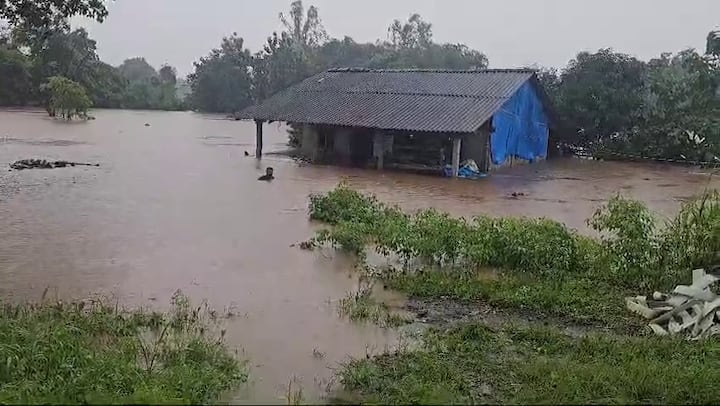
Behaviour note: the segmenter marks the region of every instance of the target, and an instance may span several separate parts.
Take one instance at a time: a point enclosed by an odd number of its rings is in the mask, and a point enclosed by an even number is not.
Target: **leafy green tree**
[[[254,99],[261,100],[302,80],[321,70],[313,64],[310,51],[297,44],[288,33],[283,32],[279,36],[276,32],[268,39],[262,51],[256,54],[253,60],[253,67]]]
[[[280,13],[279,18],[285,29],[279,34],[275,32],[268,38],[262,50],[253,57],[253,92],[255,100],[261,100],[326,68],[318,54],[319,49],[326,41],[328,37],[319,15],[318,9],[314,6],[310,6],[306,12],[301,0],[297,0],[292,3],[288,14]]]
[[[99,58],[96,52],[97,46],[96,41],[92,40],[85,29],[81,28],[73,31],[67,30],[56,30],[44,40],[42,44],[38,44],[31,55],[37,81],[43,82],[48,78],[54,76],[62,76],[84,84],[89,77],[96,63],[99,63]]]
[[[90,39],[87,32],[83,29],[71,31],[67,24],[62,23],[50,28],[44,27],[44,35],[36,35],[37,30],[20,27],[13,29],[9,41],[15,49],[21,49],[28,54],[32,79],[32,91],[28,93],[27,99],[47,104],[46,95],[39,91],[40,86],[53,76],[63,76],[80,83],[87,88],[91,87],[89,81],[97,64],[101,64],[96,53],[96,44],[94,40]]]
[[[95,19],[96,20],[102,22],[108,13],[103,0],[0,0],[0,19],[8,20],[11,26],[22,26],[35,28],[48,27],[60,20],[64,20],[75,15],[79,15]]]
[[[345,36],[342,40],[338,39],[331,39],[320,47],[316,52],[317,63],[320,67],[320,70],[328,68],[353,67],[367,67],[374,56],[378,54],[382,51],[382,46],[370,43],[357,43],[351,37]]]
[[[712,154],[720,155],[720,101],[717,96],[720,85],[720,67],[714,59],[705,57],[692,50],[685,50],[673,56],[665,55],[653,63],[654,67],[649,72],[644,91],[640,124],[625,139],[629,147],[634,151],[641,151],[647,155],[702,160],[713,160]]]
[[[122,105],[124,108],[141,109],[180,110],[183,106],[177,96],[176,87],[176,70],[172,66],[164,65],[158,73],[142,56],[125,60],[117,69],[127,81]]]
[[[383,44],[366,64],[370,67],[377,68],[391,68],[452,69],[458,70],[475,69],[482,69],[487,67],[488,61],[485,55],[462,44],[438,44],[433,41],[432,24],[423,20],[419,14],[412,14],[405,23],[395,20],[388,30],[390,41]]]
[[[120,108],[125,107],[124,97],[128,82],[121,74],[117,68],[103,62],[99,61],[94,64],[89,76],[85,78],[83,82],[90,95],[94,106],[105,108]]]
[[[118,68],[121,74],[129,81],[150,81],[159,79],[158,72],[142,57],[136,57],[134,58],[126,59]]]
[[[25,105],[29,100],[32,90],[32,79],[30,69],[30,62],[26,56],[18,51],[0,44],[0,105]]]
[[[47,85],[47,89],[50,95],[49,113],[52,117],[59,113],[64,119],[71,120],[74,116],[85,117],[88,109],[93,105],[85,90],[80,84],[67,78],[58,76],[50,77]]]
[[[245,48],[243,39],[234,34],[232,36],[223,38],[220,47],[212,50],[208,56],[201,58],[199,62],[195,62],[195,71],[187,77],[192,91],[190,98],[190,104],[195,108],[202,111],[232,113],[252,103],[252,79],[251,75],[253,63],[251,52]]]
[[[368,62],[368,66],[374,68],[385,68],[402,69],[406,68],[435,69],[470,70],[487,68],[488,60],[485,55],[462,44],[437,44],[433,43],[424,48],[383,48]]]
[[[639,115],[642,104],[642,93],[647,64],[628,55],[616,53],[609,49],[602,49],[596,53],[580,52],[562,72],[556,98],[557,108],[567,125],[577,131],[575,142],[586,144],[603,140],[618,132],[623,132],[633,127]]]

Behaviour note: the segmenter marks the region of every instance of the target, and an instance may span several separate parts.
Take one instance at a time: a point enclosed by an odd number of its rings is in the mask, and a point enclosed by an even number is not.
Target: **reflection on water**
[[[503,170],[481,181],[451,180],[417,175],[331,167],[301,166],[280,156],[267,154],[261,162],[243,155],[254,150],[254,124],[188,113],[96,111],[97,120],[84,123],[58,123],[37,112],[0,112],[0,169],[17,159],[32,158],[100,163],[101,167],[79,167],[48,170],[0,171],[0,295],[7,300],[37,299],[48,285],[62,297],[75,298],[97,293],[114,295],[127,304],[167,303],[174,290],[181,289],[196,300],[206,299],[217,308],[233,307],[239,315],[227,327],[230,344],[243,347],[251,362],[252,384],[238,395],[238,400],[278,403],[293,375],[301,379],[308,400],[316,399],[338,362],[395,344],[395,334],[373,326],[353,325],[339,318],[334,303],[355,287],[350,261],[341,256],[303,251],[289,246],[312,235],[314,229],[307,221],[307,194],[331,189],[344,177],[354,186],[409,209],[433,207],[466,217],[478,214],[548,216],[586,232],[584,221],[594,209],[615,192],[639,198],[664,215],[671,215],[681,202],[708,185],[707,174],[680,167],[565,160]],[[286,132],[276,124],[265,127],[265,152],[285,149]],[[274,166],[276,179],[271,183],[255,181],[267,166]],[[326,354],[323,359],[314,356],[314,350]]]

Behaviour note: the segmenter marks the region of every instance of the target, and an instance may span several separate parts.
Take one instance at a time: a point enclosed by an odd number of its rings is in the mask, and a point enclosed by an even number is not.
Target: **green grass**
[[[654,216],[643,203],[615,196],[588,220],[588,224],[604,236],[600,239],[584,236],[551,219],[476,217],[469,221],[430,209],[408,214],[380,202],[374,196],[361,194],[342,184],[326,194],[311,196],[310,218],[330,223],[332,227],[320,231],[311,242],[312,246],[325,243],[356,254],[362,266],[366,258],[366,251],[371,248],[390,259],[399,258],[405,264],[400,272],[383,272],[386,285],[411,295],[423,298],[447,297],[460,300],[484,300],[495,305],[563,317],[582,323],[603,323],[616,328],[632,319],[625,311],[623,297],[669,290],[678,284],[689,283],[691,268],[713,265],[720,249],[720,194],[712,190],[683,205],[678,215],[661,229],[657,227]],[[487,268],[499,270],[501,276],[496,280],[481,279],[476,276]]]
[[[403,292],[413,297],[429,299],[452,299],[464,302],[482,301],[497,307],[531,312],[537,315],[553,316],[566,322],[587,325],[600,325],[620,330],[639,326],[640,322],[625,310],[624,299],[629,293],[601,282],[595,282],[586,279],[560,278],[555,280],[527,275],[521,276],[499,272],[496,276],[488,278],[484,272],[453,270],[444,271],[429,270],[414,272],[384,272],[381,277],[387,287]]]
[[[715,365],[720,358],[720,344],[716,341],[693,342],[677,339],[651,337],[647,338],[594,335],[574,340],[551,329],[505,327],[496,332],[480,324],[467,324],[446,332],[433,331],[425,337],[426,349],[387,354],[370,359],[355,360],[345,365],[339,373],[343,388],[356,396],[355,401],[362,403],[403,404],[489,403],[536,404],[610,403],[614,404],[643,403],[715,403],[720,397],[720,369]]]
[[[202,307],[193,308],[183,296],[175,295],[171,312],[167,314],[120,310],[116,307],[101,303],[5,305],[0,313],[0,403],[62,404],[94,403],[137,403],[191,404],[215,402],[222,393],[247,379],[244,364],[237,360],[222,343],[223,331],[218,332]]]
[[[372,285],[362,286],[357,292],[350,292],[346,297],[341,299],[338,306],[340,314],[347,317],[353,321],[370,322],[378,325],[382,327],[398,327],[403,325],[409,323],[409,320],[397,314],[391,312],[388,306],[375,300],[372,296]]]
[[[624,297],[672,289],[675,285],[689,283],[692,268],[716,265],[720,248],[720,195],[713,190],[684,205],[677,216],[658,229],[655,217],[643,203],[615,196],[587,221],[603,238],[585,237],[557,222],[547,219],[477,217],[469,221],[428,209],[409,215],[341,185],[335,191],[311,197],[311,218],[333,225],[311,240],[312,246],[325,243],[355,254],[365,270],[366,251],[372,248],[390,260],[401,259],[402,267],[371,273],[388,287],[419,298],[452,300],[466,302],[483,301],[497,307],[559,318],[561,323],[610,326],[614,332],[633,332],[645,322],[625,310]],[[716,403],[720,397],[720,369],[715,365],[720,359],[720,342],[713,340],[699,342],[643,336],[592,335],[574,339],[560,333],[558,328],[506,327],[494,331],[482,324],[464,322],[449,331],[434,330],[424,336],[425,349],[397,352],[349,362],[339,372],[346,400],[355,403],[406,404],[486,403],[537,404],[610,403]],[[373,319],[376,305],[361,295],[347,300],[347,313],[354,319]]]

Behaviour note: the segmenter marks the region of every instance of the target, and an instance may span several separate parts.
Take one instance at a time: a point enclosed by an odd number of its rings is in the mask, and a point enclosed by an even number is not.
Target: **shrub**
[[[216,401],[219,395],[235,383],[244,382],[247,376],[243,366],[227,350],[222,341],[224,331],[215,336],[214,325],[201,307],[192,308],[186,298],[176,293],[170,314],[151,313],[142,311],[125,312],[114,306],[98,302],[69,304],[7,305],[0,310],[0,383],[0,404],[31,403],[73,403],[186,403],[193,404]]]
[[[607,205],[597,210],[588,223],[592,228],[603,234],[602,241],[610,256],[608,271],[611,275],[611,279],[616,280],[627,286],[638,286],[642,288],[649,288],[662,272],[657,268],[658,242],[655,232],[655,222],[647,207],[643,203],[615,196],[609,200]]]
[[[326,194],[314,194],[310,196],[310,204],[309,208],[310,218],[314,220],[318,220],[330,224],[337,224],[341,222],[358,222],[370,224],[376,221],[381,211],[382,206],[374,196],[364,195],[352,189],[342,182],[338,187]]]

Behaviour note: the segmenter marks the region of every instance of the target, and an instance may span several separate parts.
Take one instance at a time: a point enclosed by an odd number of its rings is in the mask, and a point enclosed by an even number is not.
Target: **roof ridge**
[[[506,99],[509,97],[503,96],[482,95],[474,94],[464,94],[442,93],[405,92],[389,91],[365,91],[351,90],[333,91],[333,89],[304,89],[298,91],[301,93],[326,93],[349,94],[367,94],[390,95],[424,96],[441,97],[471,98],[476,99]]]
[[[525,68],[521,68],[469,69],[465,70],[457,69],[426,69],[420,68],[398,69],[387,69],[359,68],[346,67],[344,68],[332,68],[327,70],[326,72],[340,73],[462,73],[466,74],[495,73],[536,73],[536,69]]]

